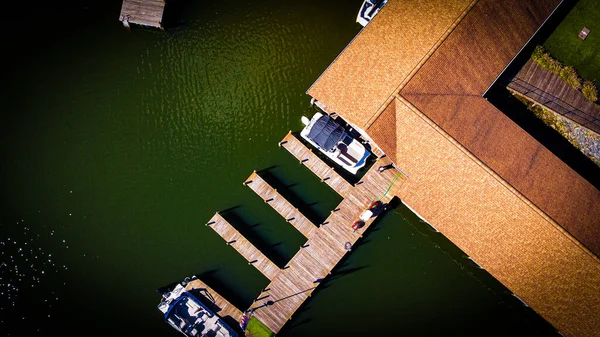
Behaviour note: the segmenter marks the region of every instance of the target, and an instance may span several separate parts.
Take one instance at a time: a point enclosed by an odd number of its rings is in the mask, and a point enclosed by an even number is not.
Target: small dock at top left
[[[123,0],[119,19],[125,27],[129,28],[131,23],[133,24],[157,28],[163,30],[162,22],[165,5],[165,0]]]

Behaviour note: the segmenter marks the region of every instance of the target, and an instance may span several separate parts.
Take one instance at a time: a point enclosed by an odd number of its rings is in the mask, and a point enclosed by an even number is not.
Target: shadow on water
[[[533,326],[541,327],[540,330],[543,336],[561,336],[557,332],[555,328],[531,308],[525,304],[507,288],[473,260],[464,252],[441,233],[431,226],[422,220],[408,208],[402,205],[401,207],[397,207],[394,212],[403,218],[419,233],[429,239],[434,246],[452,259],[460,268],[494,294],[499,297],[500,303],[506,303],[511,307],[512,315],[520,317],[519,322]]]
[[[295,315],[311,309],[311,302],[312,296],[316,296],[319,292],[328,288],[331,283],[343,277],[364,269],[368,268],[368,265],[353,267],[349,267],[350,263],[348,261],[350,255],[358,250],[362,246],[371,241],[367,239],[370,233],[379,230],[381,226],[381,220],[385,217],[385,213],[396,208],[399,202],[394,199],[386,206],[386,211],[377,218],[371,225],[368,230],[364,233],[362,238],[352,247],[351,251],[344,255],[333,269],[329,275],[323,279],[314,281],[314,283],[319,286],[315,289],[310,298],[307,299],[296,312]],[[296,324],[284,325],[283,330],[288,329],[307,323],[306,320],[311,321],[308,319],[300,321]]]
[[[276,175],[273,171],[262,171],[260,175],[268,184],[279,192],[279,194],[295,207],[315,225],[322,223],[325,219],[316,212],[313,208],[319,202],[311,201],[306,201],[301,198],[290,190],[290,187],[294,186],[298,183],[287,184],[283,183],[282,179]]]
[[[533,114],[526,106],[512,95],[506,88],[510,82],[527,62],[536,46],[544,43],[560,23],[569,13],[578,1],[564,1],[555,12],[524,47],[484,96],[497,108],[580,175],[594,186],[600,189],[600,168],[592,161],[555,130],[547,125]]]
[[[163,14],[162,24],[165,29],[171,29],[179,27],[185,25],[185,15],[184,15],[189,8],[194,5],[194,1],[190,0],[167,0],[166,3]],[[206,2],[207,7],[211,3]]]
[[[292,323],[290,324],[288,324],[288,328],[294,328],[302,325],[307,324],[311,322],[311,320],[310,318],[306,318],[298,321],[292,321]]]
[[[332,282],[346,276],[369,267],[368,265],[353,267],[347,267],[351,264],[347,261],[352,253],[354,253],[364,245],[370,242],[372,240],[368,240],[370,233],[380,230],[381,226],[381,220],[385,217],[385,213],[396,208],[399,201],[393,201],[398,198],[394,198],[386,207],[387,210],[376,219],[374,221],[366,232],[364,233],[362,238],[355,243],[350,252],[344,255],[333,269],[329,275],[323,279],[314,281],[318,286],[314,291],[312,295],[316,295],[321,291],[328,288]],[[299,309],[297,312],[303,312],[310,309],[310,297]]]
[[[251,225],[245,222],[242,217],[238,213],[238,208],[230,209],[227,210],[220,213],[238,232],[248,240],[259,250],[276,265],[281,268],[287,263],[287,260],[280,255],[274,248],[281,243],[278,243],[273,245],[268,243],[253,230],[251,229],[260,225],[256,224]]]
[[[246,301],[244,301],[239,294],[240,293],[224,285],[228,282],[219,276],[218,270],[213,269],[196,274],[197,278],[203,282],[237,308],[246,308],[251,304]]]

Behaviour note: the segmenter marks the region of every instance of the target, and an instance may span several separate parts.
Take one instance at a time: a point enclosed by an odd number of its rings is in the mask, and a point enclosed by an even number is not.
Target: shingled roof
[[[409,177],[398,196],[563,333],[569,335],[597,335],[596,323],[600,318],[600,192],[481,96],[540,26],[559,4],[560,0],[496,0],[434,2],[403,0],[390,0],[374,20],[363,30],[307,92],[323,104],[329,112],[336,112],[350,123],[366,131],[369,136]]]

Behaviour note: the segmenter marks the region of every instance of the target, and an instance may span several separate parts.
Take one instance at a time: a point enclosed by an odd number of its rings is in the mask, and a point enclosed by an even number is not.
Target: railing
[[[535,86],[516,77],[509,83],[508,87],[530,98],[539,104],[552,110],[562,116],[570,119],[581,125],[600,133],[600,119],[593,116],[588,113],[577,108],[555,96],[552,95]]]

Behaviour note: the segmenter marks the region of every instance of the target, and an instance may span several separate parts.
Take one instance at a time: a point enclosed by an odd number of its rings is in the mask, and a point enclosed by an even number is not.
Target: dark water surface
[[[155,289],[196,274],[244,310],[268,281],[204,224],[217,210],[231,209],[224,214],[280,264],[287,262],[305,239],[241,182],[255,169],[263,169],[316,218],[324,218],[342,200],[276,144],[288,131],[301,129],[300,116],[312,113],[305,91],[361,29],[353,20],[362,1],[184,1],[174,2],[173,27],[165,32],[134,28],[128,32],[118,21],[120,1],[49,3],[40,8],[26,8],[28,17],[14,16],[6,23],[16,29],[5,34],[9,50],[3,76],[0,189],[3,207],[0,216],[0,327],[2,336],[25,336],[55,333],[64,336],[177,336],[155,308],[161,298]],[[463,253],[401,205],[381,219],[370,233],[278,335],[283,336],[335,336],[416,335],[439,336],[455,333],[466,335],[547,335],[554,330],[486,273],[467,260]]]

